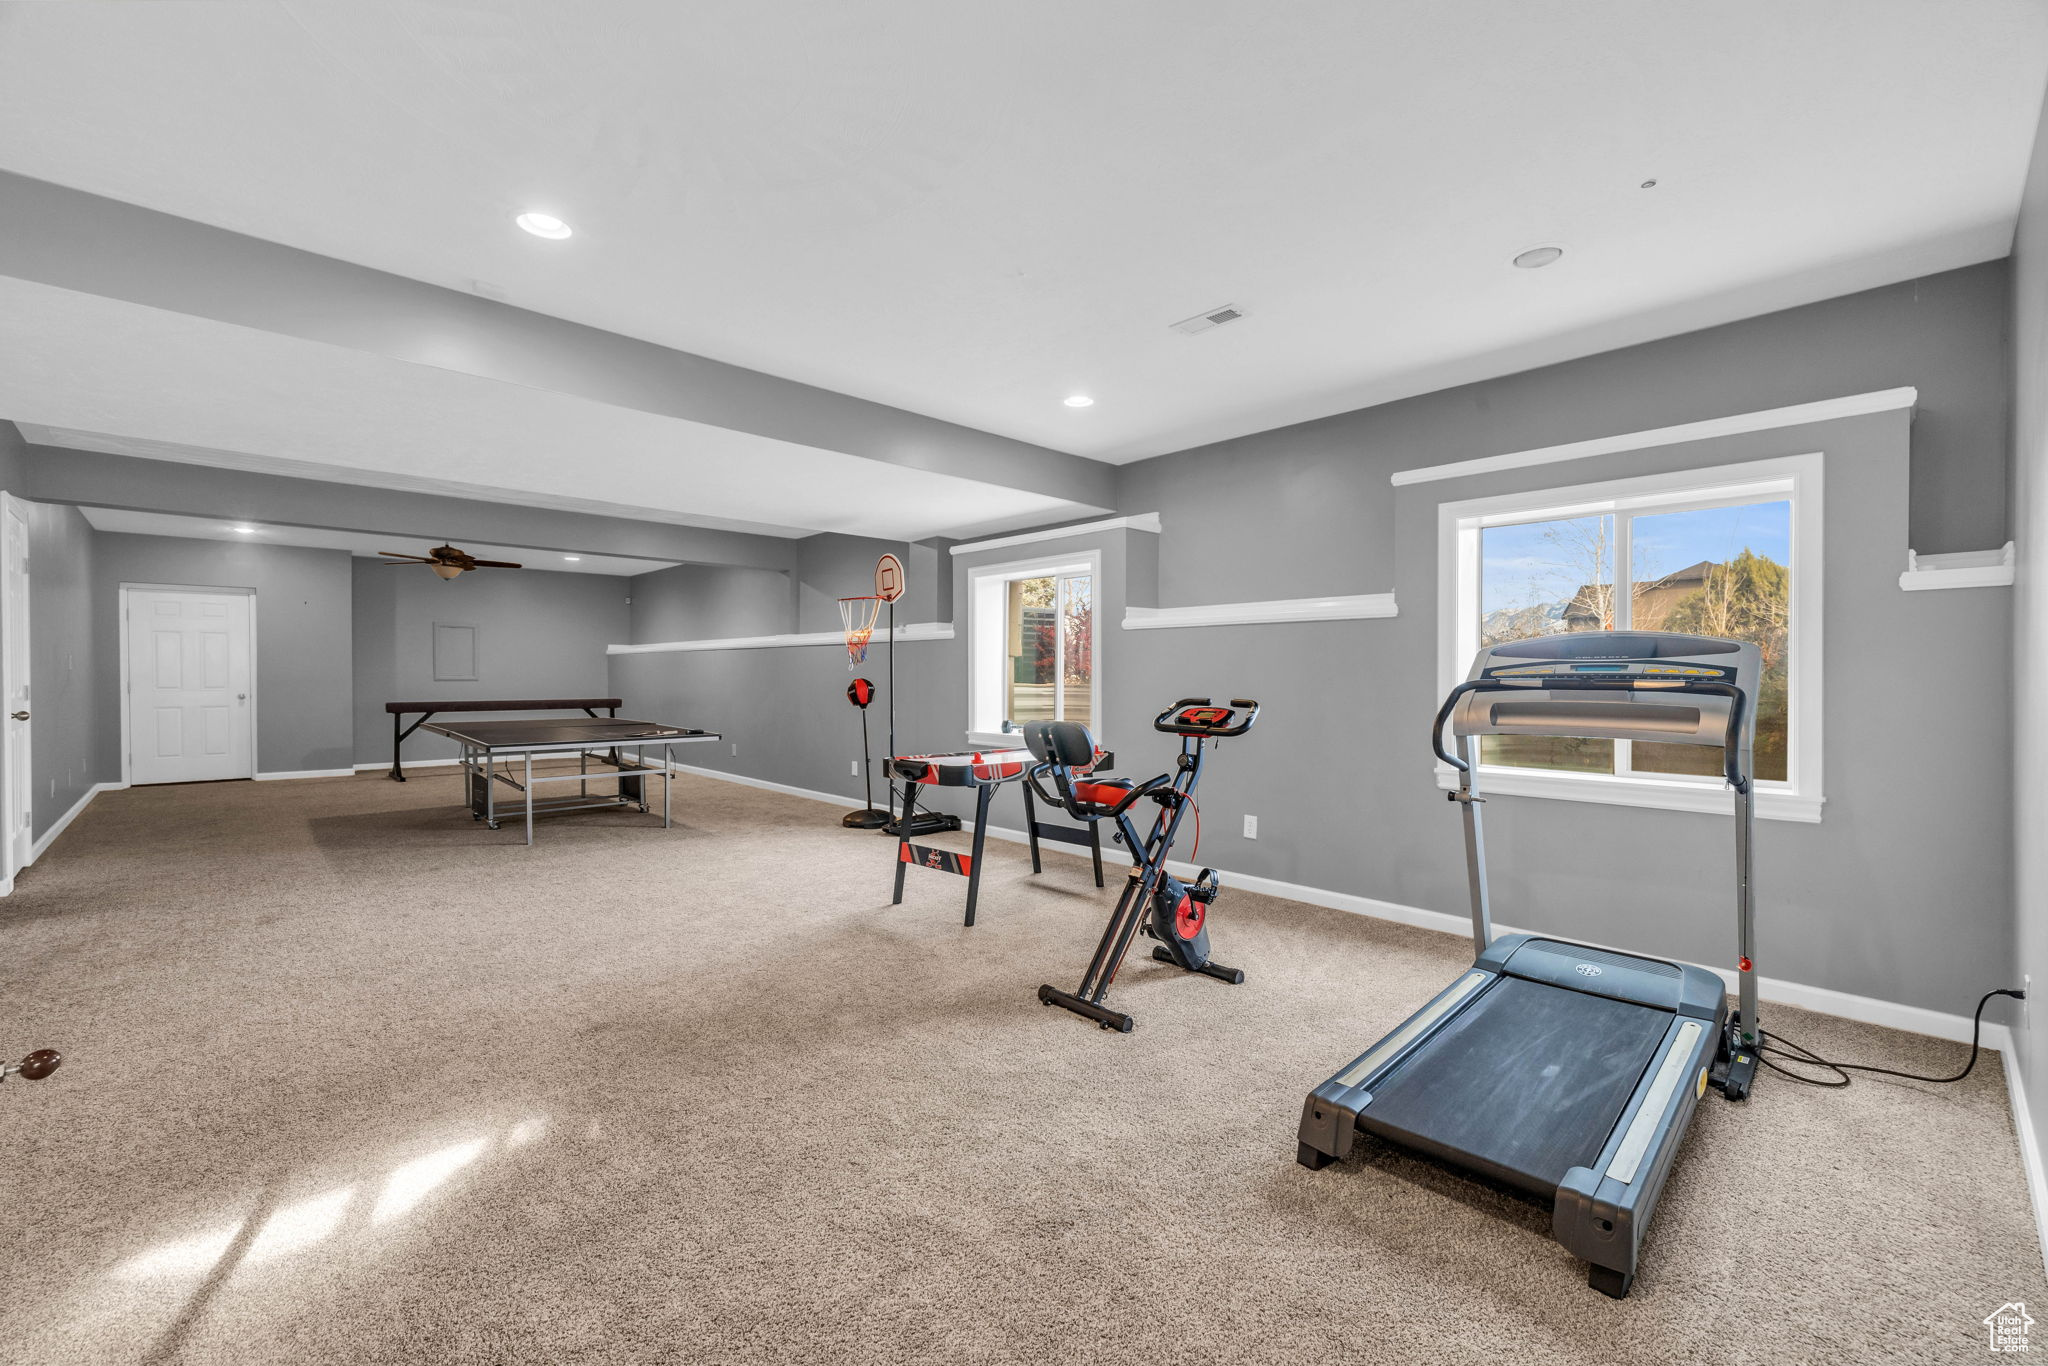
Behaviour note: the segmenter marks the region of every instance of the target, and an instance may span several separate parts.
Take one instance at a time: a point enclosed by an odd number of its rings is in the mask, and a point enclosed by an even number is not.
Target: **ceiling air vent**
[[[1207,331],[1245,316],[1245,311],[1233,305],[1222,305],[1171,325],[1174,330],[1191,335]]]

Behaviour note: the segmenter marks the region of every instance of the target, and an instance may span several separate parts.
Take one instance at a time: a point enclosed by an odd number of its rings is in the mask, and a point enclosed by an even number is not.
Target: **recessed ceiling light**
[[[1646,190],[1657,186],[1658,182],[1655,178],[1643,181],[1639,187]]]
[[[568,562],[580,562],[582,557],[578,556],[563,556],[564,560]]]
[[[254,534],[258,528],[248,526],[238,525],[231,528],[235,532],[243,534]]]
[[[1093,405],[1095,401],[1092,397],[1078,394],[1067,397],[1064,401],[1065,406],[1073,408],[1084,408]]]
[[[572,235],[572,229],[560,219],[548,214],[536,212],[526,212],[518,215],[515,220],[518,226],[533,235],[552,240],[566,239]]]
[[[1538,269],[1556,262],[1564,253],[1562,248],[1551,246],[1543,246],[1524,251],[1513,258],[1512,263],[1515,267],[1523,269]]]

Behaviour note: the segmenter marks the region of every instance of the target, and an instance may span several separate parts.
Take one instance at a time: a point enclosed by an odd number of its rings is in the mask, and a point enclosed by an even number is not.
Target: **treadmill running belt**
[[[1357,1116],[1358,1127],[1549,1199],[1570,1167],[1592,1165],[1674,1018],[1666,1011],[1505,976],[1373,1089],[1371,1103]]]

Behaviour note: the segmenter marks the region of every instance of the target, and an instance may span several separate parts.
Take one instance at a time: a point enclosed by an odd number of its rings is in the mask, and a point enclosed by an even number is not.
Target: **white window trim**
[[[1091,657],[1097,662],[1090,679],[1090,717],[1098,719],[1091,725],[1100,737],[1102,602],[1101,551],[1091,551],[971,567],[968,571],[967,614],[968,658],[967,738],[978,748],[1016,748],[1022,741],[1016,733],[1005,734],[985,723],[1005,719],[981,714],[983,695],[992,692],[1000,696],[1003,634],[1007,623],[1004,584],[1019,578],[1091,574],[1095,605],[1091,618]]]
[[[1481,529],[1527,520],[1534,514],[1561,518],[1634,510],[1683,498],[1693,507],[1714,501],[1749,502],[1761,495],[1789,496],[1792,503],[1790,635],[1791,714],[1787,781],[1756,783],[1758,817],[1818,823],[1823,805],[1823,457],[1820,452],[1439,504],[1439,697],[1465,678],[1479,632],[1478,579]],[[1478,786],[1485,793],[1724,814],[1731,808],[1725,783],[1706,777],[1576,774],[1487,765],[1480,770]],[[1455,785],[1454,770],[1437,763],[1438,785],[1447,790]]]

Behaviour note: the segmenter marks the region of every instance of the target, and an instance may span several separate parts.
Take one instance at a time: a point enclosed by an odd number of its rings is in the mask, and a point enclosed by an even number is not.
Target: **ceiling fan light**
[[[463,566],[443,563],[434,563],[429,566],[435,574],[445,580],[452,580],[464,572]]]

